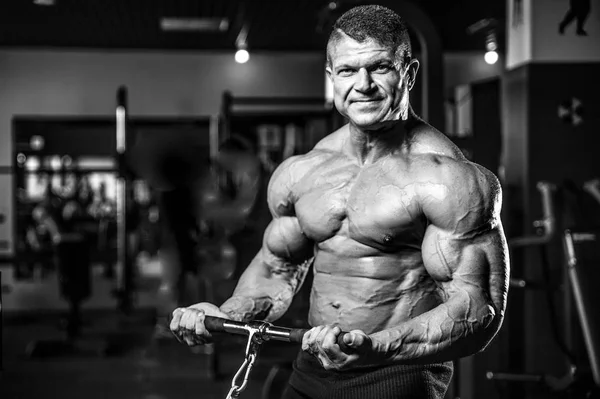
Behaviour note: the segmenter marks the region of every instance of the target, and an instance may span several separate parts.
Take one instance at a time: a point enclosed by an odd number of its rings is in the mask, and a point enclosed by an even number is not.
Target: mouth
[[[371,98],[367,99],[356,99],[352,100],[352,102],[361,103],[365,103],[378,102],[382,100],[383,99],[375,98]]]

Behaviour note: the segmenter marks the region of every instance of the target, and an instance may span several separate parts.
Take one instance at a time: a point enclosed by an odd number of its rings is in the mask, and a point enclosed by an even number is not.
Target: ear
[[[406,82],[409,92],[413,87],[415,83],[418,70],[420,65],[418,60],[416,59],[412,59],[406,68],[406,72],[405,76],[407,81]]]
[[[330,66],[327,66],[326,69],[326,74],[329,79],[332,79],[332,71]]]

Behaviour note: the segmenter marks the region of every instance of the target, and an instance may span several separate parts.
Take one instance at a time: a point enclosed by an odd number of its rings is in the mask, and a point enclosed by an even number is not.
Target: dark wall
[[[504,147],[503,164],[505,172],[504,182],[506,195],[504,217],[508,221],[510,236],[534,233],[533,222],[542,217],[540,195],[536,187],[537,181],[545,180],[557,184],[557,190],[554,197],[559,212],[558,225],[559,233],[565,228],[565,215],[573,205],[566,202],[565,180],[573,181],[575,187],[580,187],[585,180],[600,176],[600,163],[597,151],[600,146],[600,115],[592,111],[600,109],[600,100],[591,88],[591,82],[595,81],[600,64],[530,64],[508,72],[504,78],[503,86],[504,122]],[[522,365],[525,372],[548,373],[558,376],[566,372],[566,357],[561,351],[552,334],[551,315],[557,316],[559,333],[564,334],[569,324],[564,314],[569,312],[565,291],[557,288],[569,283],[564,278],[564,256],[559,234],[551,244],[544,247],[511,252],[513,277],[524,277],[535,282],[543,283],[548,275],[554,288],[552,296],[548,299],[543,290],[528,290],[521,292],[513,288],[509,296],[509,311],[514,308],[513,316],[518,319],[522,308],[524,361]],[[585,111],[583,124],[576,126],[558,117],[560,103],[577,97],[582,103]],[[544,397],[544,392],[531,388],[527,397]],[[588,223],[600,225],[600,218],[596,221],[587,219]],[[543,267],[545,258],[548,269]],[[594,219],[591,212],[588,219]],[[518,333],[512,337],[518,340]]]
[[[529,140],[531,144],[529,150],[530,177],[535,180],[544,179],[559,181],[567,178],[574,179],[580,183],[590,178],[600,176],[600,112],[600,100],[597,90],[592,89],[593,82],[597,82],[600,64],[553,64],[537,65],[529,66],[529,95],[530,99]],[[584,122],[579,126],[574,126],[558,119],[557,110],[560,103],[574,97],[582,101],[584,109]]]
[[[491,171],[497,176],[499,172],[500,159],[502,144],[502,129],[500,113],[501,109],[500,102],[500,80],[495,78],[481,82],[476,82],[471,85],[473,126],[474,142],[474,155],[477,162]]]
[[[585,180],[600,176],[600,158],[598,152],[600,145],[600,114],[593,112],[600,109],[600,101],[595,90],[591,90],[592,82],[596,81],[600,64],[535,64],[530,67],[529,89],[530,103],[529,136],[529,174],[532,182],[544,179],[561,184],[567,179],[573,181],[576,187],[580,187]],[[546,333],[543,342],[539,338],[540,330],[548,326],[549,308],[543,294],[531,295],[530,307],[534,316],[529,321],[528,338],[537,344],[536,356],[531,358],[531,366],[541,367],[549,363],[560,369],[565,357]],[[583,123],[577,127],[558,118],[557,110],[560,103],[577,97],[584,106]],[[558,240],[548,250],[548,256],[552,277],[559,279],[564,269],[564,258],[562,246]],[[570,299],[557,292],[554,296],[557,307],[559,322],[566,332],[571,324],[564,313],[573,310],[564,306]],[[566,202],[565,193],[561,189],[558,193],[558,206],[562,205],[563,215],[574,212],[573,208],[580,205]],[[587,220],[580,218],[576,223],[600,225],[600,220],[589,220],[598,217],[596,210],[590,208]],[[532,269],[531,276],[535,278],[543,277],[544,269]],[[574,336],[569,346],[573,348],[581,336]],[[563,216],[560,221],[562,230],[568,222]],[[534,196],[533,187],[529,186],[530,196]],[[562,280],[564,284],[568,285],[568,281]],[[545,347],[551,350],[539,350]]]
[[[515,70],[508,71],[502,78],[502,134],[501,168],[503,172],[500,174],[503,190],[503,202],[502,217],[506,235],[509,239],[523,234],[526,229],[526,214],[528,207],[528,197],[524,194],[529,183],[528,176],[527,153],[528,143],[527,126],[529,109],[527,83],[529,71],[525,68],[520,68]],[[524,371],[524,363],[526,342],[524,338],[524,311],[523,306],[526,294],[521,290],[510,288],[505,321],[501,332],[508,342],[508,355],[506,371],[519,373]],[[510,250],[510,256],[511,278],[522,278],[525,261],[522,252]],[[507,397],[520,398],[524,397],[524,392],[520,384],[495,384],[503,387]]]

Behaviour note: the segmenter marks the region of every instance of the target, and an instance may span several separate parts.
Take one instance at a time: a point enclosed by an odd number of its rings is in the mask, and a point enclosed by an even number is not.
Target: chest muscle
[[[402,187],[402,177],[392,175],[375,166],[360,169],[357,165],[340,163],[332,167],[328,165],[306,176],[298,187],[295,206],[296,214],[304,232],[311,239],[319,243],[338,235],[344,235],[359,242],[384,250],[394,250],[401,245],[418,245],[424,230],[419,215],[417,204],[410,186]]]

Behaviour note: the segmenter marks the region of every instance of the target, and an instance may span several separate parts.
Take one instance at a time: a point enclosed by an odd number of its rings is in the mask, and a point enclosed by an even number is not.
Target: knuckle
[[[333,343],[328,341],[324,341],[321,345],[324,351],[329,352],[331,352],[334,347],[334,345]]]

